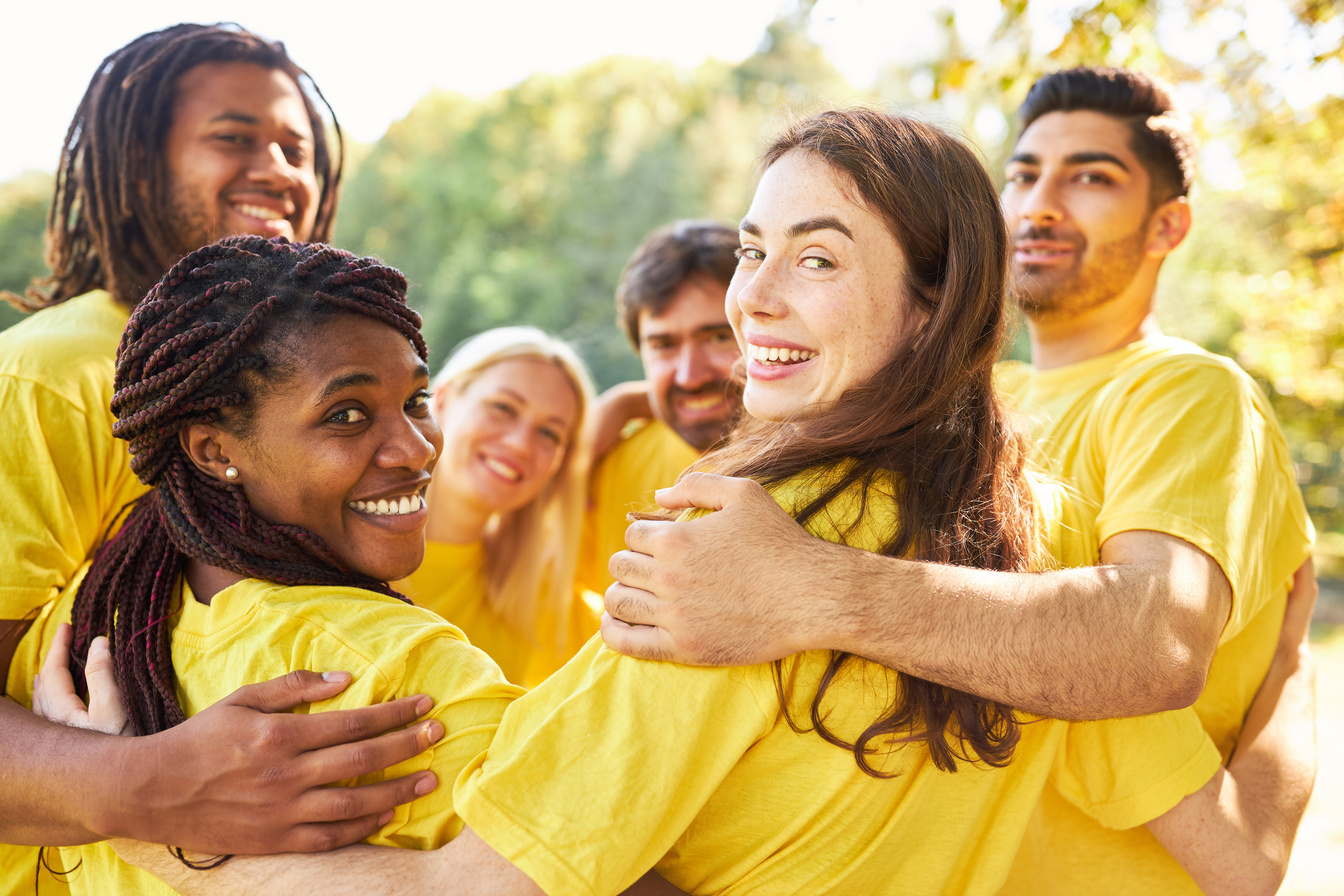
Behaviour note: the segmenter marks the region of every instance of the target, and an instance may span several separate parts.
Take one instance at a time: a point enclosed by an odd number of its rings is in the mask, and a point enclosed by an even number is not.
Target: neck
[[[426,540],[449,544],[469,544],[483,539],[493,511],[480,507],[474,502],[454,493],[448,484],[446,477],[432,479],[426,493],[429,515],[425,531]]]
[[[185,578],[196,600],[200,603],[209,605],[216,594],[228,587],[244,579],[242,575],[194,560],[189,560],[185,572]]]

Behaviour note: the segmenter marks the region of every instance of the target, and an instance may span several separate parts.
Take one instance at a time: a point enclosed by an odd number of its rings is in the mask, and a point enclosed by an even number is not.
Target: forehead
[[[409,341],[399,330],[381,321],[361,314],[340,313],[314,325],[295,328],[278,340],[282,363],[292,367],[294,374],[275,393],[287,392],[292,400],[310,402],[333,381],[359,374],[370,374],[386,386],[396,386],[407,380],[427,375],[424,364]]]
[[[257,123],[278,125],[306,139],[313,139],[311,124],[298,84],[283,71],[245,62],[208,62],[192,67],[177,80],[172,126],[198,126],[220,118],[255,119]]]
[[[507,359],[496,363],[487,368],[466,387],[466,393],[483,395],[507,390],[528,404],[544,412],[568,421],[577,415],[577,396],[567,374],[556,364],[546,359],[525,357]]]
[[[655,315],[648,309],[641,309],[639,313],[639,332],[645,337],[652,335],[689,334],[702,329],[719,326],[728,327],[728,321],[725,309],[725,287],[706,277],[691,277],[681,283],[674,292],[666,308],[659,314]]]
[[[782,228],[810,218],[832,215],[847,223],[870,223],[883,226],[881,220],[859,199],[856,188],[848,175],[811,151],[794,149],[779,158],[763,172],[745,221],[763,229]]]
[[[1015,156],[1026,155],[1035,156],[1041,163],[1092,153],[1105,153],[1115,156],[1131,171],[1142,170],[1131,144],[1131,131],[1127,124],[1118,118],[1088,109],[1064,112],[1052,112],[1041,116],[1021,135],[1015,148]]]

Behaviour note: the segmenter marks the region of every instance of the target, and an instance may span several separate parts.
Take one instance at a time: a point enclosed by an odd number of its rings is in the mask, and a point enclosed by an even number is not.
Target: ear
[[[1184,240],[1190,229],[1192,221],[1188,200],[1184,195],[1169,200],[1158,206],[1150,217],[1146,250],[1150,256],[1163,258],[1178,247]]]
[[[431,397],[431,412],[435,419],[441,423],[444,418],[445,412],[454,392],[453,386],[447,382],[436,388]]]
[[[179,440],[185,454],[196,467],[206,474],[223,482],[239,484],[241,476],[229,480],[224,473],[231,465],[229,456],[231,439],[217,425],[201,423],[191,423],[179,431]]]

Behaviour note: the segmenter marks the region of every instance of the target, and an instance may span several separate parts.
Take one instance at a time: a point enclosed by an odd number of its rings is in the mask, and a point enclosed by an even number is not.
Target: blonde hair
[[[494,516],[486,536],[487,598],[492,609],[516,629],[538,644],[541,621],[548,614],[555,622],[556,649],[566,652],[572,616],[575,572],[591,455],[590,437],[586,419],[596,393],[585,364],[569,344],[533,326],[509,326],[485,331],[461,343],[431,382],[432,393],[446,386],[459,393],[489,368],[508,360],[527,359],[549,362],[564,374],[576,396],[577,412],[560,467],[535,498],[522,508]]]

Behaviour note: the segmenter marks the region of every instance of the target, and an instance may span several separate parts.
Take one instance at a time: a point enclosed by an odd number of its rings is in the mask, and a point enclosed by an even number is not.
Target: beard
[[[1145,255],[1147,221],[1130,234],[1092,248],[1089,255],[1087,241],[1081,236],[1070,236],[1053,233],[1047,228],[1032,228],[1019,238],[1068,242],[1074,245],[1075,264],[1067,269],[1054,269],[1013,261],[1014,299],[1025,315],[1033,319],[1075,316],[1104,304],[1122,293],[1136,277]]]
[[[172,248],[176,259],[228,235],[215,214],[203,207],[198,197],[178,184],[169,183],[165,212],[165,221],[172,240]]]
[[[702,454],[724,439],[740,419],[742,412],[742,389],[740,384],[730,380],[714,381],[694,390],[686,390],[673,385],[656,404],[655,411],[681,438]],[[675,400],[679,397],[706,397],[712,395],[723,396],[729,408],[728,413],[718,417],[693,421],[684,419],[677,411]]]

